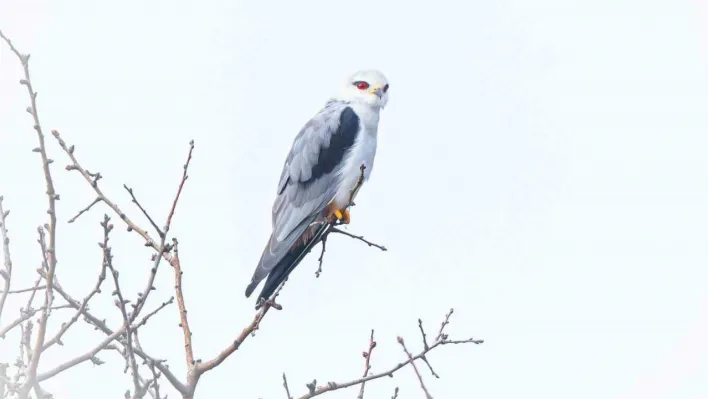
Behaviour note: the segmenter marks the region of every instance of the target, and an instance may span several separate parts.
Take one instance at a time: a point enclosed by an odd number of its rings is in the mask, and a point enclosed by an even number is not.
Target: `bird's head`
[[[347,79],[336,97],[337,100],[363,103],[376,108],[384,108],[388,101],[389,84],[387,79],[379,70],[363,70],[355,73]]]

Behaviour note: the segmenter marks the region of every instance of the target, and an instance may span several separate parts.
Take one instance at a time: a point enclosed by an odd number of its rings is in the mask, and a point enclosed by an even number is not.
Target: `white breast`
[[[352,108],[360,118],[360,130],[354,144],[345,157],[343,164],[338,173],[340,177],[337,191],[334,201],[338,207],[343,208],[349,204],[351,193],[361,176],[361,165],[365,165],[364,174],[364,181],[368,180],[373,168],[377,144],[377,133],[379,117],[379,110],[366,105],[352,104]]]

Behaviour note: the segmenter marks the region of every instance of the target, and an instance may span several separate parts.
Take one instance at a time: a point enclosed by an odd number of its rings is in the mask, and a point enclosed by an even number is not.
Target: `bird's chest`
[[[338,204],[343,207],[347,205],[352,195],[352,191],[359,185],[368,179],[373,168],[376,151],[376,131],[368,130],[363,124],[355,143],[347,155],[346,159],[340,172],[339,188],[335,199]]]

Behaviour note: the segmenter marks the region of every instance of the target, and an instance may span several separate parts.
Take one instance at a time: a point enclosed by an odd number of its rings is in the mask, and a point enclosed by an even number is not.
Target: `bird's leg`
[[[333,201],[328,207],[327,218],[330,223],[338,222],[341,224],[350,224],[350,214],[349,210],[345,208],[340,210]]]

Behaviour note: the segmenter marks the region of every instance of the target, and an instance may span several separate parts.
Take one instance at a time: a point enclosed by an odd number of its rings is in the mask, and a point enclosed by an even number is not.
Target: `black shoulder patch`
[[[342,161],[346,153],[353,145],[357,137],[359,130],[359,117],[350,107],[346,107],[342,112],[340,116],[340,122],[337,130],[333,133],[328,147],[321,148],[317,162],[312,169],[312,173],[309,179],[299,182],[305,185],[313,182],[325,174],[332,172]]]

